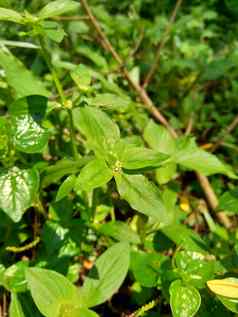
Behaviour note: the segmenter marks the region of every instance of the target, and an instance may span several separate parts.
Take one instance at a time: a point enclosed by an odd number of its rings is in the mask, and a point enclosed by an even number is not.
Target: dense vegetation
[[[238,314],[238,240],[237,223],[238,203],[237,177],[238,97],[238,4],[236,0],[80,0],[0,0],[0,248],[0,317],[87,317],[106,316],[137,317],[141,316],[208,317],[228,317]]]

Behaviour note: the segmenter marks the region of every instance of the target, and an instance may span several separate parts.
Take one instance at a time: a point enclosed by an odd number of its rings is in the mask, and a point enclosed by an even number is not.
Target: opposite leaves
[[[187,137],[181,137],[175,140],[168,132],[165,128],[150,121],[145,129],[144,133],[144,137],[147,143],[154,149],[160,152],[171,155],[171,157],[167,164],[178,164],[190,170],[194,170],[204,175],[210,175],[218,173],[224,174],[232,178],[236,178],[236,176],[232,170],[232,168],[221,161],[214,155],[210,153],[205,151],[197,146],[193,138]],[[175,170],[171,166],[171,171]]]

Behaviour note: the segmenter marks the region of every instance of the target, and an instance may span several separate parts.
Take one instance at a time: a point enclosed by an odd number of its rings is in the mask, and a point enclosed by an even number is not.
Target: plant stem
[[[73,124],[73,120],[72,109],[67,107],[67,102],[66,98],[64,94],[63,88],[60,82],[58,75],[51,62],[49,55],[45,46],[44,40],[40,35],[39,38],[39,42],[41,47],[42,55],[50,71],[52,76],[62,104],[65,108],[67,108],[67,112],[69,117],[69,125],[71,144],[73,156],[75,160],[78,160],[79,156],[78,155],[76,143],[75,133]]]
[[[75,132],[73,124],[73,118],[72,111],[71,109],[67,109],[68,114],[70,123],[69,125],[70,131],[71,144],[72,148],[73,155],[76,161],[77,159],[78,161],[79,157],[77,149],[76,140]]]
[[[81,4],[87,14],[89,18],[89,21],[101,39],[102,45],[107,51],[111,53],[116,62],[118,63],[121,68],[121,72],[130,85],[135,91],[142,102],[142,104],[154,118],[164,126],[165,126],[170,133],[174,138],[178,138],[178,134],[165,117],[159,110],[153,102],[144,87],[144,86],[137,83],[132,79],[129,72],[125,66],[123,60],[114,48],[106,35],[103,31],[98,21],[92,12],[87,0],[81,0]],[[199,182],[203,190],[211,208],[212,209],[216,208],[218,200],[214,191],[207,177],[203,175],[196,173]],[[229,218],[224,214],[220,218],[219,216],[219,221],[226,226],[229,222]],[[177,9],[181,5],[182,1],[177,1]],[[156,61],[156,67],[158,64]],[[153,71],[154,74],[154,68]]]

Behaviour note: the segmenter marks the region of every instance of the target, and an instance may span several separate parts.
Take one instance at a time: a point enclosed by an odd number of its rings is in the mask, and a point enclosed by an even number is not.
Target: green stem
[[[71,144],[74,158],[76,159],[74,160],[78,160],[79,159],[79,155],[77,149],[76,140],[75,131],[73,125],[73,118],[72,111],[71,109],[67,109],[68,114],[70,122],[69,126],[70,128],[70,132]]]
[[[47,50],[45,46],[44,40],[40,35],[39,37],[39,41],[42,53],[42,55],[50,71],[54,81],[55,85],[56,88],[60,97],[62,105],[65,107],[67,107],[67,102],[66,98],[64,94],[63,88],[60,81],[57,73],[52,64]],[[78,160],[79,156],[78,155],[76,143],[75,133],[73,125],[73,119],[72,110],[73,109],[67,108],[67,112],[69,117],[70,137],[71,141],[72,152],[75,160]]]

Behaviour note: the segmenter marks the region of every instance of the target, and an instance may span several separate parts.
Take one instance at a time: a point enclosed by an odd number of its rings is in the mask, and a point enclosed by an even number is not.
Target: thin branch
[[[144,88],[135,82],[131,77],[121,58],[112,45],[107,37],[102,30],[96,18],[93,14],[86,0],[81,0],[82,6],[88,15],[91,23],[94,27],[96,31],[101,38],[101,39],[104,44],[103,46],[110,52],[121,68],[123,74],[125,78],[135,91],[143,103],[144,107],[149,111],[152,116],[164,126],[165,126],[173,137],[176,138],[178,137],[178,134],[163,115],[156,107]],[[214,191],[207,177],[196,173],[199,182],[203,190],[208,201],[210,207],[214,210],[218,204],[218,200]],[[225,214],[224,217],[218,219],[226,226],[229,219]],[[178,1],[180,5],[182,1]]]
[[[168,40],[168,37],[172,29],[173,23],[174,23],[179,9],[181,5],[183,0],[177,0],[176,4],[173,11],[166,28],[159,45],[157,51],[155,60],[150,69],[148,73],[145,78],[144,82],[142,86],[145,88],[147,87],[153,77],[155,73],[158,68],[160,62],[161,52]]]
[[[93,14],[87,2],[87,0],[81,0],[82,7],[83,7],[88,15],[91,22],[104,44],[104,47],[110,52],[121,68],[124,76],[127,80],[128,82],[134,89],[143,103],[144,107],[162,124],[167,128],[174,137],[178,137],[176,131],[172,128],[167,120],[155,106],[145,90],[138,84],[132,79],[127,69],[126,68],[122,59],[116,51],[105,34],[102,30],[97,20]]]
[[[144,38],[144,29],[143,27],[142,31],[141,31],[137,41],[136,42],[134,47],[129,54],[130,57],[134,56],[137,52],[140,47],[142,42]]]
[[[224,141],[226,136],[229,134],[237,127],[238,123],[238,114],[231,123],[232,124],[228,125],[224,132],[223,137],[218,140],[213,146],[211,150],[212,152],[217,150],[217,149]]]
[[[208,178],[203,175],[196,173],[196,175],[202,188],[204,192],[208,203],[211,209],[214,210],[217,208],[218,204],[219,203],[216,195],[208,180]],[[225,213],[221,212],[215,214],[220,223],[222,223],[226,228],[230,228],[231,227],[231,223],[229,219]]]
[[[185,134],[186,137],[188,135],[191,134],[193,127],[194,122],[194,118],[193,115],[191,115],[188,121],[188,123],[184,134]]]

